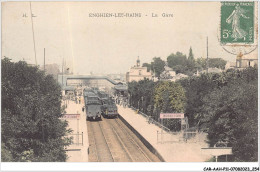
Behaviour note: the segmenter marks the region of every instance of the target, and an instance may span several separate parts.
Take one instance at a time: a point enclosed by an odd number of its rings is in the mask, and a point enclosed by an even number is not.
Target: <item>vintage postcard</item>
[[[203,165],[196,170],[212,171],[216,170],[259,171],[258,158],[258,1],[192,1],[142,2],[62,1],[58,2],[46,1],[6,1],[2,4],[1,72],[1,162],[84,162],[84,168],[90,167],[92,162],[158,162],[146,168],[150,170],[160,170],[163,164],[169,164],[174,171],[174,164],[161,162],[199,162]],[[181,170],[192,170],[192,165],[182,164]],[[233,164],[236,162],[255,162],[244,166]],[[213,166],[222,162],[231,162],[227,165]],[[125,166],[131,171],[134,167],[130,163]],[[214,162],[209,165],[205,162]]]

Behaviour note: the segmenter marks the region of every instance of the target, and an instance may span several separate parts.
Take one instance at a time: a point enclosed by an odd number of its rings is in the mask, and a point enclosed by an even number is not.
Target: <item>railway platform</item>
[[[211,158],[209,155],[206,155],[201,152],[201,148],[208,147],[208,145],[205,140],[206,140],[206,135],[203,133],[199,133],[196,137],[195,141],[191,139],[187,141],[180,140],[180,134],[175,134],[177,135],[167,133],[167,131],[162,131],[160,127],[152,123],[148,123],[148,119],[142,115],[137,113],[136,111],[130,108],[117,105],[120,116],[124,120],[135,130],[140,134],[141,140],[146,141],[144,142],[149,142],[150,147],[155,150],[164,161],[169,162],[204,162]],[[163,135],[164,142],[161,141]],[[161,132],[165,134],[160,134]]]
[[[67,101],[67,108],[65,109],[67,116],[65,116],[64,120],[68,121],[68,128],[72,129],[73,130],[69,137],[73,137],[72,141],[74,142],[71,145],[66,148],[67,155],[68,157],[67,162],[88,162],[88,151],[89,146],[88,135],[86,120],[86,116],[84,112],[82,112],[83,102],[80,103],[82,104],[76,104],[75,101]]]

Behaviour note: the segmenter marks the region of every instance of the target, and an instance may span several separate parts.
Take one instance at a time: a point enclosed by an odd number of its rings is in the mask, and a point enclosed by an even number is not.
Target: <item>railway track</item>
[[[113,129],[121,139],[123,143],[127,149],[134,162],[151,162],[151,160],[146,156],[142,150],[125,129],[122,125],[117,122],[117,119],[112,119],[114,120],[108,120],[108,121]]]
[[[89,133],[90,148],[89,161],[92,162],[150,162],[160,162],[159,158],[157,157],[151,152],[148,149],[126,125],[119,119],[109,119],[103,118],[102,121],[89,121],[87,122]]]
[[[122,130],[123,130],[128,134],[130,139],[131,139],[146,158],[148,162],[161,162],[161,160],[148,149],[143,143],[129,128],[119,119],[115,119],[116,123],[121,126]]]
[[[116,162],[132,162],[133,160],[130,154],[125,146],[123,142],[116,132],[111,126],[106,119],[103,119],[103,120],[101,123],[104,129],[106,139],[108,140],[108,145],[111,151],[114,156]]]
[[[94,145],[95,153],[94,152],[97,162],[114,162],[114,160],[109,148],[106,140],[102,129],[99,122],[89,122],[88,120],[88,125],[90,128],[92,132],[92,137],[93,137],[91,146],[92,145]]]

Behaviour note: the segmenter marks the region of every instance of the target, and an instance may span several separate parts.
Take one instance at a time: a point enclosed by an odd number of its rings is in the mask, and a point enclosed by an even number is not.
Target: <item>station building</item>
[[[258,65],[258,60],[257,55],[254,54],[254,53],[246,55],[244,55],[241,53],[237,55],[236,64],[236,68],[242,68],[253,67]]]
[[[240,69],[245,69],[245,68],[258,66],[258,58],[257,51],[246,55],[244,55],[241,53],[238,54],[235,61],[231,62],[227,62],[226,66],[225,67],[226,70],[231,68]]]
[[[136,62],[136,65],[130,68],[130,71],[126,73],[126,82],[137,81],[137,82],[146,78],[148,79],[152,79],[152,73],[147,71],[147,67],[141,67],[140,65],[140,61],[139,56]]]

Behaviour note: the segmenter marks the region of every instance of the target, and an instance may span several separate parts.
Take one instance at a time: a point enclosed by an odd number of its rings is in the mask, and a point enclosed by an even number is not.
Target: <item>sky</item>
[[[34,14],[33,21],[35,40],[37,65],[43,65],[44,61],[44,47],[45,49],[46,64],[56,63],[61,66],[63,58],[69,68],[76,74],[88,74],[91,72],[95,74],[126,73],[136,62],[138,55],[142,63],[151,62],[153,57],[161,57],[164,61],[172,53],[179,51],[187,55],[191,46],[196,59],[200,57],[206,58],[206,39],[208,36],[209,44],[209,58],[222,58],[228,61],[235,61],[236,56],[225,51],[221,46],[218,39],[220,23],[220,2],[31,2],[32,13]],[[33,40],[32,23],[30,16],[30,2],[2,2],[2,58],[5,56],[15,61],[24,60],[31,64],[35,64],[35,60]],[[89,13],[141,13],[142,17],[89,17]],[[173,17],[162,17],[162,13],[173,14]],[[152,14],[157,14],[159,17],[152,17]],[[25,13],[28,17],[22,17]]]

